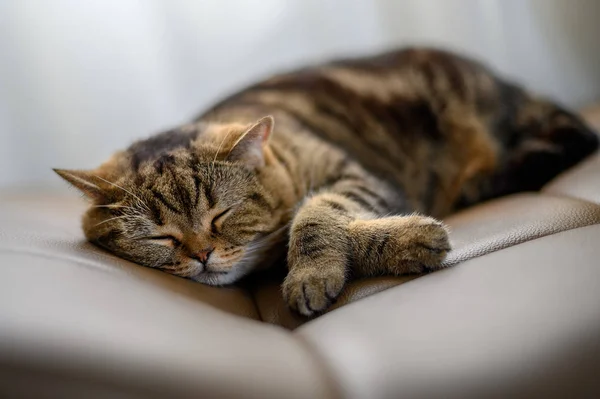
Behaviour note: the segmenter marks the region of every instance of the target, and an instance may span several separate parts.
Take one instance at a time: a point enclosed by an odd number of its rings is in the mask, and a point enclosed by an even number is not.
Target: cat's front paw
[[[325,270],[312,268],[308,268],[294,269],[290,270],[282,285],[283,296],[289,307],[306,316],[311,316],[326,310],[336,300],[344,286],[345,282],[345,278],[344,273],[339,270]]]
[[[400,239],[400,247],[403,243],[406,249],[404,255],[408,261],[412,263],[412,272],[428,272],[439,268],[448,253],[451,249],[448,231],[446,227],[439,221],[431,217],[419,216],[409,216],[405,227],[404,234]]]
[[[354,251],[353,258],[356,262],[355,267],[359,275],[366,276],[372,276],[378,274],[388,274],[398,275],[418,273],[426,273],[441,268],[447,253],[450,249],[449,236],[446,227],[440,222],[430,217],[415,215],[395,216],[371,220],[357,221],[350,224],[349,229],[351,235]]]

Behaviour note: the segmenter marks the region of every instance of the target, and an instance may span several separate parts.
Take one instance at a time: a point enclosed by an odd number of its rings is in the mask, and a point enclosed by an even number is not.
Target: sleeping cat
[[[512,192],[537,189],[560,172],[592,153],[598,145],[596,135],[575,115],[550,102],[535,97],[496,76],[478,63],[447,52],[429,49],[408,49],[370,58],[335,62],[269,78],[223,101],[191,123],[135,143],[92,171],[56,170],[58,174],[83,192],[93,202],[83,217],[83,229],[89,241],[134,262],[210,285],[231,284],[252,271],[271,266],[286,256],[288,272],[281,289],[289,307],[308,317],[327,308],[337,297],[349,278],[389,274],[425,273],[439,268],[450,247],[446,227],[436,219],[464,206]]]

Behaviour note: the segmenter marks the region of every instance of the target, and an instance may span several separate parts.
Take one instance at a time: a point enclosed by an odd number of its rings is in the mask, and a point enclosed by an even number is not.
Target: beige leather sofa
[[[447,218],[455,248],[447,262],[454,267],[418,278],[379,278],[356,282],[347,288],[336,309],[310,322],[288,312],[281,299],[276,276],[259,276],[238,288],[212,288],[120,260],[84,242],[78,223],[83,204],[74,190],[59,196],[35,192],[3,193],[0,202],[0,397],[146,398],[151,397],[246,398],[587,398],[600,397],[600,156],[595,156],[552,182],[540,192],[520,194],[486,203]],[[600,108],[586,113],[600,127]]]

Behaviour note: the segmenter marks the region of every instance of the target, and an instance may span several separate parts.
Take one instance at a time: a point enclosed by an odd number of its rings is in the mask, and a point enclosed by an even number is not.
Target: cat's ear
[[[103,201],[108,197],[110,189],[110,185],[103,179],[96,175],[94,171],[71,170],[59,169],[53,169],[59,176],[81,191],[84,195],[90,199],[98,201]]]
[[[227,157],[227,161],[242,162],[251,167],[256,168],[262,167],[265,163],[264,154],[264,148],[267,144],[274,127],[274,120],[272,116],[267,116],[260,119],[243,133],[232,146]]]

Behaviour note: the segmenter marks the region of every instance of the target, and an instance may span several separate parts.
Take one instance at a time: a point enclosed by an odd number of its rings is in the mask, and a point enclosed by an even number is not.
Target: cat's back
[[[343,148],[369,169],[398,181],[404,180],[405,159],[413,159],[418,153],[431,154],[431,145],[447,141],[452,132],[444,127],[449,112],[460,109],[463,118],[466,112],[479,119],[492,118],[498,103],[500,82],[481,65],[466,58],[441,50],[418,48],[410,48],[370,57],[340,60],[275,76],[252,86],[217,104],[208,114],[229,112],[234,116],[239,108],[258,107],[263,112],[281,112],[290,115],[316,135]]]
[[[245,101],[251,101],[257,99],[257,93],[265,93],[262,103],[271,103],[267,96],[277,91],[293,94],[303,93],[317,101],[324,97],[331,100],[338,96],[339,103],[352,101],[371,102],[381,106],[392,105],[400,99],[416,99],[443,90],[444,94],[468,100],[474,93],[476,86],[495,83],[493,78],[486,68],[472,60],[456,54],[442,50],[425,48],[409,48],[367,57],[342,59],[324,64],[311,66],[290,72],[277,75],[249,87],[217,104],[214,109]]]
[[[308,127],[316,134],[353,152],[357,148],[372,147],[379,151],[388,148],[391,140],[399,144],[406,139],[438,140],[444,133],[440,127],[441,114],[449,108],[468,109],[483,116],[496,108],[501,84],[496,78],[477,62],[446,51],[423,48],[410,48],[369,57],[340,60],[278,75],[258,83],[224,100],[212,108],[206,115],[224,110],[255,106],[287,113]]]
[[[254,117],[263,114],[274,114],[279,128],[274,137],[302,146],[305,137],[289,139],[298,123],[305,128],[300,136],[307,132],[341,148],[368,170],[405,190],[408,196],[426,203],[422,209],[439,209],[440,215],[457,194],[457,188],[467,176],[495,168],[496,153],[489,131],[509,116],[510,110],[502,105],[508,86],[476,61],[445,51],[425,48],[410,48],[370,57],[340,60],[278,75],[258,83],[222,101],[201,117],[209,119],[213,116],[237,118],[248,111]],[[433,202],[435,187],[444,186],[448,194],[443,206],[436,206]],[[277,114],[288,116],[295,122],[282,139],[278,132],[285,131],[286,118],[278,118]]]

